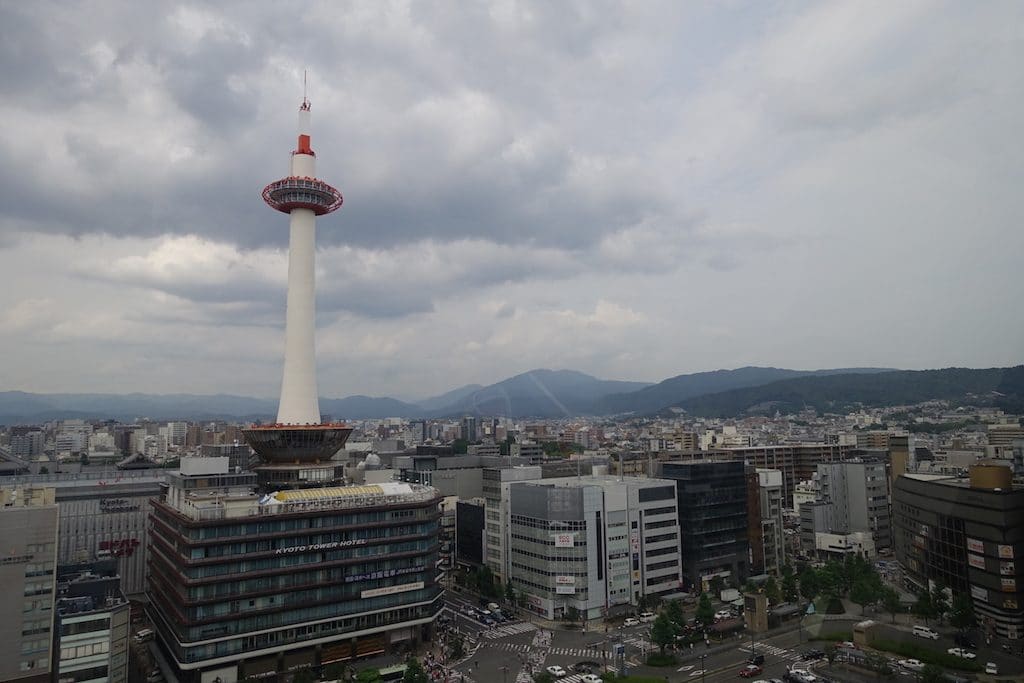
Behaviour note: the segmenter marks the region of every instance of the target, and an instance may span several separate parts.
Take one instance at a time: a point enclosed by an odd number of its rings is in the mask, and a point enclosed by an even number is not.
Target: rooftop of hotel
[[[334,509],[338,510],[408,504],[431,501],[439,498],[439,493],[434,487],[398,482],[387,482],[382,484],[338,486],[276,491],[261,496],[251,489],[239,487],[229,488],[179,489],[178,495],[169,495],[167,502],[182,514],[196,520],[211,520],[295,513],[321,509]]]

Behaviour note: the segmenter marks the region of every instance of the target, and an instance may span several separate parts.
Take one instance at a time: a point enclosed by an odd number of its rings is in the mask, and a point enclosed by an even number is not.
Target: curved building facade
[[[993,637],[1024,638],[1024,563],[1019,571],[1016,567],[1016,558],[1024,552],[1024,488],[984,487],[965,478],[926,474],[907,474],[896,478],[893,487],[893,533],[896,556],[906,573],[908,579],[920,588],[939,583],[950,588],[955,595],[969,594],[980,625]]]
[[[442,605],[436,567],[439,549],[440,497],[434,488],[402,483],[279,491],[261,495],[255,492],[255,475],[209,470],[215,457],[183,462],[182,472],[171,474],[168,492],[152,506],[149,599],[163,654],[173,664],[180,681],[200,681],[205,673],[228,680],[270,676],[410,647],[430,636],[431,625]]]

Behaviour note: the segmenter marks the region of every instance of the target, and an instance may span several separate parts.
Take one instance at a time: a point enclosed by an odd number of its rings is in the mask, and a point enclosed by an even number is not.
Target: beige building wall
[[[4,488],[0,492],[0,584],[4,588],[0,593],[0,680],[22,683],[42,683],[50,680],[54,611],[58,518],[53,488]]]

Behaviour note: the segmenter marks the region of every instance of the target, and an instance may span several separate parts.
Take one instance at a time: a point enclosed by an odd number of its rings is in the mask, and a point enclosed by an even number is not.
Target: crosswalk
[[[645,651],[649,651],[655,647],[652,642],[639,636],[633,636],[635,637],[624,638],[623,642]]]
[[[582,658],[599,658],[603,655],[610,658],[612,653],[604,653],[600,650],[585,648],[572,648],[556,647],[546,650],[547,654],[554,655],[568,656]],[[532,646],[525,644],[504,642],[491,645],[490,648],[511,652],[525,653],[532,651]]]
[[[754,651],[758,654],[763,654],[771,657],[777,660],[796,661],[802,658],[801,653],[790,650],[765,643],[755,644]],[[750,645],[745,645],[738,648],[741,651],[750,655],[752,651]]]
[[[518,623],[508,624],[494,627],[483,632],[482,637],[490,639],[495,639],[538,630],[534,624],[526,622],[520,622]]]

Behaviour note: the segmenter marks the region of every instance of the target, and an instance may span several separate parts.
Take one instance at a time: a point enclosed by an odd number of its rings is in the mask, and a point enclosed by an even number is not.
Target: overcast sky
[[[487,383],[536,367],[573,368],[604,378],[656,381],[685,372],[761,364],[795,368],[995,366],[1024,362],[1024,163],[1024,4],[1017,2],[541,2],[477,2],[2,3],[0,14],[0,390],[278,394],[283,351],[287,218],[262,204],[261,187],[287,173],[304,70],[308,68],[319,175],[343,191],[344,208],[318,221],[318,350],[321,394],[423,397],[470,382]]]

